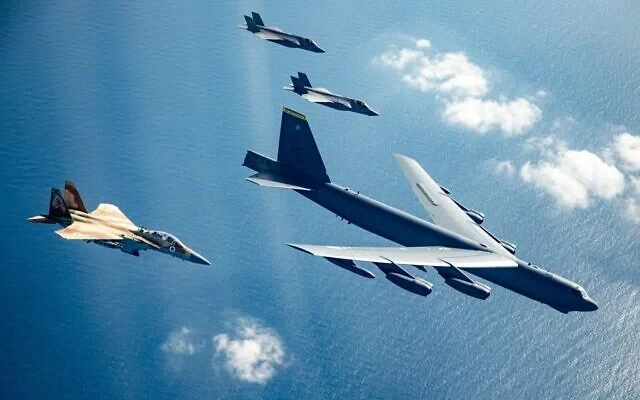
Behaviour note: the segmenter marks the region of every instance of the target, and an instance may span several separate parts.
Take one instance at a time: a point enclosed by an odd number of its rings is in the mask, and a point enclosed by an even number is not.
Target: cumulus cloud
[[[623,162],[625,168],[631,171],[640,171],[640,136],[635,136],[627,132],[615,136],[613,147],[617,154]]]
[[[240,317],[234,322],[233,333],[221,333],[213,336],[213,342],[217,356],[225,356],[225,367],[231,375],[241,380],[252,383],[264,384],[276,374],[277,369],[283,365],[285,360],[285,351],[282,341],[274,330],[262,326],[258,321],[248,318]]]
[[[546,138],[529,141],[530,145],[537,146],[543,154],[543,160],[536,162],[527,162],[520,168],[520,175],[524,182],[532,184],[555,199],[560,206],[568,208],[587,208],[594,198],[610,200],[623,193],[625,186],[625,176],[613,165],[608,163],[596,154],[589,151],[568,149],[565,143],[554,138]]]
[[[629,221],[640,224],[640,204],[637,199],[629,197],[625,201],[625,206],[624,215]]]
[[[420,39],[415,42],[415,47],[389,51],[374,58],[374,63],[399,71],[403,83],[420,91],[436,93],[444,105],[443,120],[448,123],[464,127],[479,133],[498,130],[509,136],[521,134],[528,130],[540,120],[542,113],[539,107],[523,97],[511,100],[507,99],[494,100],[485,98],[489,93],[488,73],[470,60],[464,52],[427,53],[431,48],[431,42],[426,39]],[[546,92],[538,91],[538,97],[546,97]]]
[[[469,97],[462,100],[448,102],[442,114],[445,121],[454,124],[460,125],[480,133],[485,133],[491,130],[499,129],[509,136],[522,134],[528,130],[540,120],[542,112],[538,107],[524,98],[508,101],[483,100],[478,98]]]
[[[496,174],[500,175],[504,175],[510,177],[514,176],[515,172],[515,168],[512,161],[507,160],[503,160],[501,161],[495,161],[494,164],[494,170]]]
[[[427,48],[431,47],[431,43],[429,40],[422,38],[424,39],[418,39],[416,42],[416,47],[419,48]]]
[[[185,326],[180,329],[170,333],[166,341],[160,347],[163,352],[178,355],[192,355],[198,351],[198,346],[191,340],[192,330]]]

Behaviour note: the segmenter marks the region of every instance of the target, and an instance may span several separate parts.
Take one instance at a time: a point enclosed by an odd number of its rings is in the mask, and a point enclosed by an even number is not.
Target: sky
[[[79,1],[52,3],[30,1],[2,3],[0,31],[0,156],[5,210],[0,310],[4,318],[0,341],[2,398],[545,398],[626,399],[640,396],[639,242],[640,224],[639,6],[621,0],[596,5],[572,1],[534,3],[462,1],[413,3],[404,7],[338,2],[112,2],[101,4]],[[275,158],[282,106],[306,114],[332,181],[426,219],[391,154],[400,153],[414,158],[464,205],[483,212],[490,232],[517,245],[517,255],[581,284],[601,308],[596,312],[563,314],[497,286],[485,302],[451,290],[433,271],[417,274],[435,284],[433,293],[425,299],[405,292],[379,276],[370,281],[285,246],[288,242],[352,246],[374,246],[391,244],[343,221],[292,192],[260,188],[243,180],[252,173],[240,165],[248,148]],[[135,224],[171,232],[214,264],[207,268],[150,252],[137,258],[96,246],[61,240],[49,226],[29,225],[24,219],[46,211],[50,187],[63,185],[64,179],[74,179],[89,209],[102,202],[117,204]],[[381,116],[369,117],[318,106],[281,89],[297,71],[306,72],[313,85],[365,100]],[[236,27],[251,10],[260,12],[265,23],[313,38],[327,53],[315,54],[264,42]]]

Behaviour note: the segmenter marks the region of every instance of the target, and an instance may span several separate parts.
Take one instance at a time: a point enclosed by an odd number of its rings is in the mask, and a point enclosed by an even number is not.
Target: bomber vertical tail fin
[[[282,115],[280,135],[277,161],[293,169],[320,181],[325,182],[331,181],[326,173],[326,169],[314,138],[307,120],[305,116],[290,109],[284,107]]]
[[[64,199],[69,209],[74,210],[78,210],[83,212],[88,213],[88,211],[85,206],[79,192],[76,187],[73,181],[65,180],[65,186]]]
[[[330,182],[323,162],[305,116],[289,109],[283,108],[277,161],[251,151],[247,152],[243,165],[259,173],[247,178],[251,182],[263,186],[277,187],[298,190],[313,190],[320,183]]]

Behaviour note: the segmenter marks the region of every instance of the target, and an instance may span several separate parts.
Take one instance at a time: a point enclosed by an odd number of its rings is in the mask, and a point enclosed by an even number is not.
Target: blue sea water
[[[490,71],[495,91],[517,97],[545,90],[542,121],[527,136],[549,135],[558,120],[574,121],[560,135],[574,147],[595,150],[609,143],[616,126],[639,132],[640,10],[634,2],[618,1],[596,4],[571,1],[524,3],[504,0],[490,3],[478,1],[418,2],[403,5],[337,2],[190,2],[184,1],[100,2],[4,2],[0,7],[0,166],[3,190],[2,254],[0,356],[1,398],[296,398],[536,398],[630,399],[640,397],[640,272],[638,268],[640,231],[607,202],[571,212],[558,211],[552,201],[524,184],[489,173],[486,160],[521,157],[523,139],[475,134],[443,123],[435,97],[404,87],[393,72],[376,66],[372,58],[394,46],[404,46],[410,38],[427,38],[440,51],[464,51],[473,62]],[[247,148],[275,157],[281,108],[283,104],[307,115],[332,180],[420,216],[424,214],[390,155],[395,151],[413,156],[464,203],[485,212],[491,231],[519,245],[519,254],[583,285],[600,306],[598,312],[564,315],[496,286],[489,300],[481,302],[452,291],[431,271],[425,275],[436,287],[426,300],[399,290],[384,279],[365,280],[283,245],[288,242],[346,245],[383,245],[389,243],[342,221],[291,192],[258,188],[243,180],[252,172],[240,166]],[[75,180],[89,208],[103,202],[117,204],[135,223],[172,232],[215,264],[207,269],[147,251],[140,258],[58,238],[49,226],[28,225],[25,218],[46,211],[50,186],[60,186],[66,178]],[[253,318],[277,334],[285,348],[285,362],[265,384],[248,383],[228,372],[211,338],[226,331],[238,316]],[[336,91],[365,99],[382,116],[370,118],[310,104],[281,89],[295,71],[307,72],[311,80]],[[262,42],[236,27],[251,10],[261,11],[264,21],[314,38],[328,53],[314,54]],[[161,349],[169,334],[187,325],[198,350],[176,361]]]

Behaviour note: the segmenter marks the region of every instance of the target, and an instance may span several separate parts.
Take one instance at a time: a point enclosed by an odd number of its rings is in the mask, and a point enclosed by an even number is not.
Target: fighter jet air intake
[[[74,183],[66,180],[64,198],[58,188],[52,188],[48,214],[43,214],[29,218],[28,222],[63,225],[62,229],[54,232],[65,239],[78,240],[84,240],[107,248],[118,249],[124,252],[138,257],[141,250],[153,250],[198,264],[210,265],[209,261],[185,245],[175,236],[165,232],[146,229],[135,225],[115,205],[102,203],[93,211],[89,213],[86,208]]]
[[[478,299],[487,299],[491,291],[490,287],[473,279],[471,274],[551,307],[561,312],[597,310],[598,306],[580,285],[515,256],[515,246],[496,237],[482,226],[484,215],[463,206],[452,197],[450,192],[436,183],[416,161],[406,156],[396,155],[396,159],[420,202],[434,222],[429,222],[331,182],[305,116],[285,107],[282,114],[277,160],[275,160],[252,151],[246,153],[243,165],[257,172],[246,180],[261,186],[291,189],[355,225],[405,247],[344,247],[289,244],[294,248],[310,254],[326,258],[334,264],[365,277],[373,277],[372,273],[357,265],[356,261],[373,262],[392,283],[415,294],[426,296],[432,292],[433,284],[411,273],[400,265],[412,265],[422,269],[432,266],[449,286],[458,291]]]

